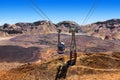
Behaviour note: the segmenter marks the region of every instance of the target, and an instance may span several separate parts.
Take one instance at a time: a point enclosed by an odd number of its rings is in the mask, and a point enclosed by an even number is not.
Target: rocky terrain
[[[9,57],[10,57],[10,61],[11,60],[14,59],[16,61],[15,59],[20,59],[16,57],[23,56],[25,56],[26,54],[26,58],[28,58],[27,55],[34,55],[33,54],[34,52],[38,50],[38,54],[48,52],[46,51],[50,49],[54,49],[53,52],[57,54],[56,52],[57,46],[56,48],[57,42],[57,34],[55,33],[50,33],[52,34],[47,34],[31,35],[20,35],[15,37],[8,40],[4,40],[0,42],[1,46],[0,47],[1,53],[0,51],[1,57],[4,56],[5,58],[6,59],[2,58],[4,59],[1,58],[1,60],[9,59],[9,58],[6,58]],[[76,37],[77,47],[77,51],[80,52],[87,53],[104,52],[120,52],[120,41],[118,40],[103,40],[99,38],[89,36],[85,35],[77,35]],[[69,50],[70,44],[71,35],[66,34],[62,34],[61,37],[61,41],[65,42],[66,50],[65,54],[69,54]],[[17,56],[12,58],[12,55],[15,55],[16,53],[16,55]],[[45,55],[47,57],[48,55],[43,54],[41,55]],[[18,56],[17,55],[18,53],[20,55]],[[6,57],[5,56],[6,54]]]
[[[38,22],[30,23],[17,23],[12,25],[8,24],[7,23],[2,26],[1,27],[0,31],[1,35],[0,36],[3,37],[14,35],[19,34],[39,34],[43,33],[46,34],[44,33],[56,32],[56,27],[55,29],[56,26],[52,23],[48,21],[36,21]]]
[[[63,32],[68,33],[69,31],[70,26],[76,26],[78,28],[78,32],[81,33],[87,33],[87,35],[92,36],[93,36],[103,39],[112,39],[110,40],[116,39],[120,39],[120,35],[119,37],[120,31],[120,19],[110,19],[112,20],[103,21],[94,23],[87,25],[83,25],[85,26],[81,25],[81,26],[75,22],[71,21],[64,21],[60,22],[57,24],[55,24],[49,21],[38,21],[31,23],[18,23],[11,25],[6,23],[0,27],[0,34],[1,34],[0,36],[3,37],[19,34],[38,34],[45,33],[43,34],[51,33],[55,33],[57,30],[57,28],[61,28]]]
[[[64,21],[57,24],[55,24],[49,21],[36,21],[38,22],[28,23],[18,23],[11,25],[6,23],[0,27],[0,31],[1,35],[0,36],[2,37],[11,36],[19,34],[40,34],[55,33],[57,30],[57,28],[61,28],[63,32],[69,32],[69,30],[70,26],[74,26],[79,27],[79,31],[80,30],[80,26],[76,23],[71,21]]]
[[[120,53],[103,53],[97,54],[97,53],[95,54],[88,54],[90,55],[85,54],[78,56],[76,65],[74,66],[69,67],[67,71],[67,75],[65,80],[111,80],[119,80],[120,78],[119,73],[120,75]],[[58,69],[59,65],[62,65],[62,61],[61,61],[60,57],[56,57],[56,58],[49,60],[45,61],[41,63],[40,62],[32,63],[25,64],[16,68],[10,70],[6,72],[2,72],[0,76],[0,80],[55,80],[56,75],[57,71],[57,67]],[[64,57],[66,61],[69,59],[69,58],[65,56]],[[63,78],[62,80],[64,80]]]
[[[7,40],[1,40],[0,45],[1,43],[0,50],[0,59],[1,65],[0,63],[1,69],[0,76],[0,80],[25,80],[23,79],[30,80],[54,80],[56,75],[57,69],[62,63],[61,59],[61,56],[57,54],[56,48],[57,42],[57,35],[56,33],[53,33],[49,34],[44,34],[34,35],[36,34],[30,35],[29,34],[23,35],[19,35],[11,38]],[[77,46],[77,51],[78,55],[77,59],[77,63],[75,66],[68,68],[66,80],[77,80],[81,79],[88,80],[86,79],[95,80],[101,80],[101,79],[105,80],[109,80],[110,77],[113,80],[119,80],[120,78],[119,76],[118,76],[120,72],[119,68],[120,68],[120,44],[119,46],[120,42],[119,40],[103,40],[99,38],[89,36],[85,35],[78,35],[76,36]],[[71,37],[70,34],[62,34],[61,36],[61,40],[65,42],[66,49],[63,57],[65,58],[65,62],[69,60],[69,46]],[[103,74],[106,74],[106,76],[103,76]]]
[[[78,27],[77,28],[79,33],[83,33],[81,29],[80,25],[75,22],[69,21],[64,21],[60,22],[56,25],[59,27],[60,27],[63,32],[69,32],[69,30],[71,27],[72,26]]]
[[[112,19],[110,20],[98,22],[84,26],[83,25],[82,30],[88,34],[88,35],[93,36],[104,39],[109,39],[113,40],[116,39],[120,39],[120,19]]]
[[[69,55],[70,51],[69,50],[71,39],[71,33],[68,33],[69,31],[70,26],[75,26],[78,28],[79,32],[80,33],[76,33],[77,51],[77,62],[75,66],[72,66],[67,69],[67,73],[66,78],[65,80],[116,80],[120,80],[120,53],[119,26],[120,20],[118,19],[113,19],[107,21],[94,23],[90,25],[82,26],[74,22],[70,21],[64,21],[57,24],[47,21],[39,21],[31,23],[17,23],[12,25],[8,24],[4,24],[4,25],[0,27],[0,72],[0,80],[55,80],[56,75],[58,67],[63,64],[63,62],[61,58],[64,58],[64,65],[69,59]],[[61,42],[62,40],[65,44],[66,49],[65,50],[65,54],[61,56],[57,52],[57,28],[61,28],[62,29],[61,38]]]

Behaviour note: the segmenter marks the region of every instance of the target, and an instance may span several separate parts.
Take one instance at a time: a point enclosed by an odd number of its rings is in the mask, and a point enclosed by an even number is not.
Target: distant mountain
[[[9,35],[24,34],[38,34],[45,33],[56,32],[56,28],[55,24],[52,23],[48,21],[36,21],[38,22],[30,23],[17,23],[12,25],[5,23],[0,29],[0,33],[6,34]],[[0,35],[1,36],[6,36],[4,35]]]
[[[68,30],[72,27],[71,26],[77,27],[80,33],[81,31],[82,33],[80,26],[80,25],[75,22],[71,21],[61,21],[63,22],[59,22],[57,25],[63,30],[61,31],[68,32],[70,31]]]
[[[98,37],[104,39],[112,39],[110,40],[116,39],[120,39],[120,19],[110,19],[110,20],[99,22],[98,22],[91,24],[80,27],[82,28],[82,31],[86,32],[88,35]]]
[[[72,26],[77,27],[79,32],[81,33],[85,32],[83,33],[87,33],[87,35],[92,36],[93,36],[104,39],[112,39],[110,40],[116,39],[120,39],[120,19],[110,19],[110,20],[98,22],[83,26],[81,26],[75,22],[71,21],[64,21],[60,22],[57,24],[55,24],[49,21],[44,20],[42,21],[38,21],[31,23],[17,23],[12,25],[8,24],[7,23],[0,27],[0,34],[1,34],[0,36],[5,36],[5,37],[7,36],[21,34],[44,34],[57,32],[57,28],[61,28],[62,30],[62,32],[69,32],[70,27]]]
[[[80,26],[76,23],[71,21],[64,21],[57,24],[51,23],[53,22],[42,20],[44,21],[38,21],[31,23],[23,23],[25,22],[21,23],[17,23],[12,25],[5,23],[2,27],[1,25],[0,31],[1,35],[0,36],[7,36],[19,34],[43,34],[57,32],[57,29],[58,27],[62,29],[62,32],[69,32],[69,28],[71,28],[68,26],[74,26],[79,27],[79,31],[80,30]]]

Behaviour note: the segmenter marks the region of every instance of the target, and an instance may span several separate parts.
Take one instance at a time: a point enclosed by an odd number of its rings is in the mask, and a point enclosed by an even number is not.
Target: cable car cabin
[[[65,46],[64,44],[58,44],[58,54],[64,54]]]

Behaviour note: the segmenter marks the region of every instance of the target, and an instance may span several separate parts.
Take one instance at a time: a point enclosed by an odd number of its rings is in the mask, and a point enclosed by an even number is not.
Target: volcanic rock
[[[112,39],[110,40],[116,39],[120,39],[120,19],[110,19],[112,20],[102,21],[104,22],[99,22],[88,25],[82,27],[82,30],[88,34],[88,35],[98,37],[104,39]]]
[[[57,24],[57,26],[61,28],[63,32],[69,32],[69,29],[73,26],[77,27],[79,32],[83,32],[82,31],[80,27],[80,25],[75,22],[71,21],[63,21]]]

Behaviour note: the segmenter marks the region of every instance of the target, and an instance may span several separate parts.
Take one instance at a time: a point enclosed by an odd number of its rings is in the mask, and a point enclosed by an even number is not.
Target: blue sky
[[[56,23],[67,20],[72,21],[74,21],[78,23],[79,24],[87,24],[99,21],[102,21],[114,18],[120,18],[120,0],[96,0],[95,8],[92,15],[83,23],[84,20],[90,9],[94,2],[94,0],[34,0],[38,5],[51,20],[54,23]],[[35,8],[31,1],[32,0],[0,0],[0,25],[3,25],[5,23],[13,24],[17,22],[32,22],[40,20],[45,20],[33,10],[35,9]],[[46,17],[45,19],[47,20]]]

